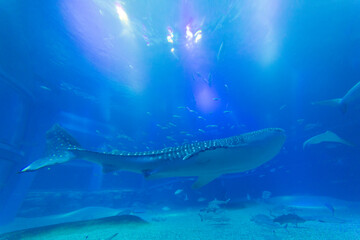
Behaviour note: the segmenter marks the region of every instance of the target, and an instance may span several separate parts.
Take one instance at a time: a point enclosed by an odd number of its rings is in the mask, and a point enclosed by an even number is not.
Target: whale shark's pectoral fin
[[[220,176],[218,175],[207,175],[205,176],[198,176],[198,178],[194,183],[192,186],[193,189],[197,189],[200,188],[205,185],[209,183],[218,177]]]
[[[197,151],[187,154],[185,157],[184,156],[182,160],[186,160],[198,154],[203,151],[205,150],[199,150],[201,151]]]

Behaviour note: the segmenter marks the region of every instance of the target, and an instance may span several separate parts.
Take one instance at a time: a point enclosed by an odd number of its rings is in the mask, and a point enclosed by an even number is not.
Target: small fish
[[[114,234],[108,238],[105,239],[107,240],[111,240],[115,238],[119,233],[116,233]]]
[[[173,127],[177,127],[175,126],[177,125],[171,122],[168,123],[168,124]]]
[[[51,89],[43,85],[42,85],[39,87],[45,90],[50,91],[51,91]]]
[[[287,107],[286,103],[285,105],[283,105],[278,109],[281,111]]]
[[[176,141],[173,137],[169,136],[166,136],[167,139],[172,141]]]
[[[224,87],[227,89],[225,90],[229,90],[229,88],[227,84],[224,84]]]
[[[205,130],[201,129],[199,129],[197,130],[203,133],[205,133]]]
[[[213,98],[214,101],[220,101],[222,99],[220,98]]]
[[[192,78],[194,81],[201,80],[203,79],[201,78],[203,78],[199,72],[196,72],[192,74]]]
[[[173,118],[181,118],[181,116],[179,115],[172,115]]]
[[[153,115],[149,112],[147,112],[145,113],[149,116],[151,116]]]
[[[197,202],[202,202],[206,201],[206,198],[201,197],[197,199]]]
[[[269,191],[263,191],[262,194],[262,199],[269,199],[271,197],[272,193]]]
[[[169,207],[165,206],[161,209],[164,211],[169,211],[171,209]]]
[[[180,134],[187,134],[187,132],[185,131],[180,131]]]
[[[208,79],[207,79],[204,77],[203,77],[201,73],[197,72],[194,72],[192,77],[194,81],[200,80],[206,83],[207,84],[209,84]]]
[[[211,88],[212,82],[212,75],[210,72],[208,75],[208,84]]]
[[[250,193],[249,195],[247,192],[246,198],[249,202],[251,199]]]
[[[317,123],[308,123],[310,124],[306,124],[304,128],[305,131],[309,131],[314,129],[317,128],[321,127],[321,124]]]
[[[219,48],[217,55],[217,61],[219,61],[221,53],[223,46],[223,42],[222,42]]]
[[[135,140],[130,137],[124,134],[119,134],[118,133],[117,138],[121,139],[125,139],[129,141],[133,141],[132,142]]]
[[[214,124],[212,125],[207,125],[206,128],[217,128],[219,126]]]
[[[194,137],[194,135],[192,134],[187,133],[186,136],[190,137]]]
[[[185,196],[184,201],[188,201],[189,199],[187,194],[185,194]]]
[[[157,127],[161,128],[162,126],[160,124],[156,124]]]
[[[217,208],[221,205],[226,205],[230,200],[231,199],[224,200],[226,201],[218,200],[215,198],[214,200],[208,203],[208,207],[211,208]]]
[[[160,128],[163,130],[167,130],[169,128],[165,126]]]
[[[176,190],[174,194],[177,195],[183,192],[183,189],[180,189]]]
[[[303,124],[305,120],[303,119],[298,119],[297,122],[300,126],[301,125]]]
[[[231,111],[227,110],[223,112],[225,114],[229,114],[233,112]]]
[[[187,110],[191,113],[193,113],[197,114],[197,112],[196,111],[191,109],[188,107],[187,106]]]
[[[196,117],[201,120],[207,121],[206,120],[204,117],[201,116]]]
[[[181,109],[187,109],[187,108],[183,106],[179,106],[176,108]]]

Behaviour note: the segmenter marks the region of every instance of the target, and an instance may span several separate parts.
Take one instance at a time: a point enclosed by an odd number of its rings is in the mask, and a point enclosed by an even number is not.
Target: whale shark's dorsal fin
[[[192,186],[193,189],[197,189],[200,188],[205,185],[209,183],[218,177],[220,176],[218,175],[208,175],[206,176],[198,176],[197,180],[196,180]]]

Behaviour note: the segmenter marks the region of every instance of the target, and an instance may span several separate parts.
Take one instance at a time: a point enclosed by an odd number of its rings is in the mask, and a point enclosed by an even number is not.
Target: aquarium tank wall
[[[302,0],[227,0],[221,1],[199,0],[122,0],[48,0],[24,1],[0,1],[0,239],[337,239],[360,239],[358,228],[360,221],[360,160],[360,2],[353,0],[338,1]]]

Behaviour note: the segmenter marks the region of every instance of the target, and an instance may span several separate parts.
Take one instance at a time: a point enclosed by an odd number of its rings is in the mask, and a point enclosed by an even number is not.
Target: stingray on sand
[[[87,231],[93,231],[93,229],[109,229],[113,231],[122,227],[129,227],[140,226],[148,223],[141,218],[137,216],[133,215],[118,215],[120,216],[115,216],[103,218],[92,220],[81,221],[51,225],[23,230],[7,233],[0,235],[0,240],[11,239],[21,239],[32,238],[36,237],[38,239],[51,239],[50,237],[55,235],[57,236],[62,235],[66,236],[83,234],[85,238]],[[110,238],[116,234],[114,231],[109,237]]]

